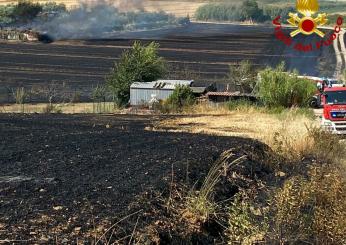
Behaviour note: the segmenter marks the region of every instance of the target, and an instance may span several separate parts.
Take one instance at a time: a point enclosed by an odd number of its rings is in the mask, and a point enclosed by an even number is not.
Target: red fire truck
[[[321,95],[322,92],[323,94],[324,89],[328,87],[341,87],[344,85],[337,80],[336,79],[324,78],[309,76],[299,76],[297,77],[307,79],[309,80],[316,84],[316,94],[310,99],[309,104],[312,108],[322,108],[323,106],[323,101]]]
[[[325,129],[329,131],[334,134],[346,134],[346,87],[330,86],[323,89],[323,92],[321,92],[321,101],[323,105],[322,126]]]
[[[336,79],[321,78],[317,77],[305,76],[301,76],[301,78],[305,78],[310,80],[316,83],[317,89],[316,93],[310,101],[310,106],[317,108],[323,108],[323,111],[321,120],[321,124],[324,129],[329,131],[334,134],[346,134],[346,89],[345,85]]]

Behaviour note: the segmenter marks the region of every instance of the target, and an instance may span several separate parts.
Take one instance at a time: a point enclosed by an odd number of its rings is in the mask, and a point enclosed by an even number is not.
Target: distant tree
[[[144,47],[140,42],[135,42],[132,48],[122,54],[118,63],[115,63],[114,67],[106,79],[109,87],[113,95],[114,100],[118,106],[123,106],[127,104],[130,98],[130,87],[133,82],[150,82],[158,79],[164,76],[166,72],[166,63],[163,58],[158,55],[159,44],[153,42]]]
[[[12,14],[14,19],[19,22],[27,22],[34,19],[42,10],[42,6],[38,3],[34,3],[30,1],[26,0],[20,0],[14,7]]]
[[[242,16],[244,19],[245,20],[250,20],[261,21],[263,18],[263,10],[259,8],[258,3],[254,0],[245,0],[242,4],[240,9]]]
[[[0,6],[0,27],[3,26],[5,26],[12,23],[14,21],[13,16],[14,5],[6,5],[4,6]]]
[[[240,86],[243,92],[249,93],[252,92],[256,84],[257,71],[251,62],[247,60],[243,60],[239,65],[240,66],[230,66],[229,76],[229,80],[233,85]]]

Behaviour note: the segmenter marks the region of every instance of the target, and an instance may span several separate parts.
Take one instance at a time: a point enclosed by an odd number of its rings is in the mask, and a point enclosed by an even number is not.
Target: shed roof
[[[193,80],[156,80],[158,81],[148,82],[136,82],[131,85],[131,88],[144,89],[165,89],[174,90],[177,85],[182,85],[191,86],[193,82]]]

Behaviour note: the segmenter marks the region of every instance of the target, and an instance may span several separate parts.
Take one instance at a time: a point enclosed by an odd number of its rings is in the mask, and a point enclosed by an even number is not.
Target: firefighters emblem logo
[[[298,12],[303,16],[301,18],[298,13],[289,13],[290,18],[287,21],[290,25],[299,28],[289,33],[292,38],[300,33],[307,35],[310,35],[314,33],[318,35],[323,38],[325,34],[317,28],[320,26],[324,26],[327,22],[327,16],[324,12],[314,17],[315,14],[319,11],[319,7],[318,0],[297,0],[296,4],[296,8]]]

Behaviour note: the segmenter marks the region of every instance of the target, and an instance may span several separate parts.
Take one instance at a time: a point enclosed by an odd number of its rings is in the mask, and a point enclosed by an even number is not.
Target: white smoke
[[[49,21],[41,21],[34,24],[33,29],[46,33],[55,39],[97,38],[116,37],[116,33],[119,32],[139,30],[147,30],[175,26],[179,25],[180,20],[171,15],[162,12],[158,13],[150,13],[144,11],[140,0],[132,0],[128,1],[120,0],[83,0],[78,8],[73,9],[68,12],[58,16]]]
[[[143,6],[142,1],[144,0],[80,0],[80,4],[83,5],[91,6],[104,5],[112,6],[116,8],[120,11],[126,12],[130,11],[139,10],[143,10]]]

